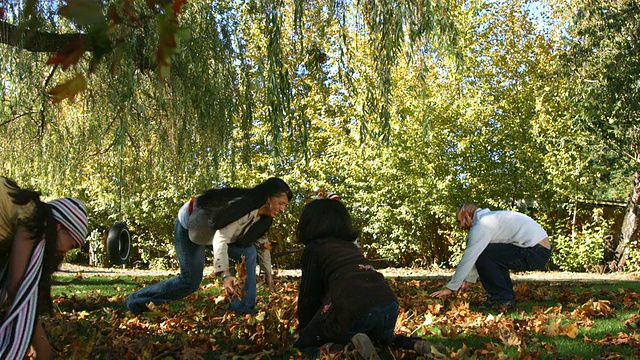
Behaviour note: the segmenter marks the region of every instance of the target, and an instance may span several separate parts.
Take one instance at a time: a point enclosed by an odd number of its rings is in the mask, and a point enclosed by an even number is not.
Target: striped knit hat
[[[340,200],[340,197],[334,193],[330,192],[328,192],[326,193],[326,197],[327,199],[336,200]]]
[[[87,236],[88,228],[88,221],[86,207],[80,200],[73,198],[59,198],[48,203],[52,208],[53,217],[65,228],[80,247],[83,245]]]
[[[340,197],[336,194],[332,192],[328,191],[323,188],[320,188],[317,192],[316,199],[323,199],[340,200]]]

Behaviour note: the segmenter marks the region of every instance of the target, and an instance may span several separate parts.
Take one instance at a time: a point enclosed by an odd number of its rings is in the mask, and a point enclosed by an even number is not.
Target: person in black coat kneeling
[[[339,201],[327,199],[319,199],[311,202],[304,207],[296,231],[297,239],[305,246],[301,259],[302,274],[298,298],[298,308],[299,336],[294,345],[307,356],[314,357],[320,355],[320,346],[329,343],[347,344],[350,340],[365,359],[379,359],[373,342],[383,346],[412,349],[420,352],[429,351],[431,347],[429,343],[419,338],[411,338],[393,333],[398,313],[398,302],[395,294],[381,273],[375,270],[354,242],[359,235],[359,231],[353,228],[351,218],[345,206]]]

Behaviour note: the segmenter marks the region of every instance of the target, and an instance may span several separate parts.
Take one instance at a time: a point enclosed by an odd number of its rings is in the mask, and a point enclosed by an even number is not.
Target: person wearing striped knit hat
[[[328,191],[324,188],[320,188],[317,192],[316,199],[323,199],[340,200],[340,197],[336,194],[332,192]]]
[[[40,314],[52,314],[53,309],[51,295],[52,276],[70,249],[82,247],[87,236],[88,220],[85,205],[79,200],[72,198],[60,198],[47,203],[42,201],[38,192],[21,188],[11,179],[0,176],[0,359],[23,359],[27,353],[37,359],[52,359],[54,354],[38,316]]]

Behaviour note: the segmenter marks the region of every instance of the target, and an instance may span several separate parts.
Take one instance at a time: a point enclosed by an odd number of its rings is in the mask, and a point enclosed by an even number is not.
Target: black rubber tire
[[[131,249],[131,239],[130,234],[125,223],[121,222],[112,226],[109,230],[107,240],[107,251],[110,262],[115,265],[123,265],[128,261]]]

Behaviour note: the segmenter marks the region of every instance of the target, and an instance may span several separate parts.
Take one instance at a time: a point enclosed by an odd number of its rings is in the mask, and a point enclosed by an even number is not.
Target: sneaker
[[[500,301],[492,299],[487,299],[487,300],[479,304],[478,307],[482,309],[492,309],[507,310],[511,310],[515,308],[516,304],[515,300],[507,301]]]
[[[131,299],[128,295],[125,300],[125,304],[129,311],[130,311],[135,315],[137,316],[143,313],[148,312],[151,310],[144,304],[140,305],[135,303],[131,301]]]
[[[431,354],[433,353],[432,349],[434,349],[441,354],[446,353],[446,348],[442,343],[434,344],[425,340],[418,340],[413,343],[413,348],[416,353],[423,355]]]
[[[370,339],[366,334],[362,333],[357,333],[352,337],[351,341],[352,343],[358,351],[361,356],[366,360],[380,360],[380,359],[374,346]]]
[[[253,316],[255,313],[253,309],[249,306],[248,306],[240,299],[236,298],[230,303],[229,308],[230,310],[235,312],[237,316],[238,315],[243,315],[248,314]]]

